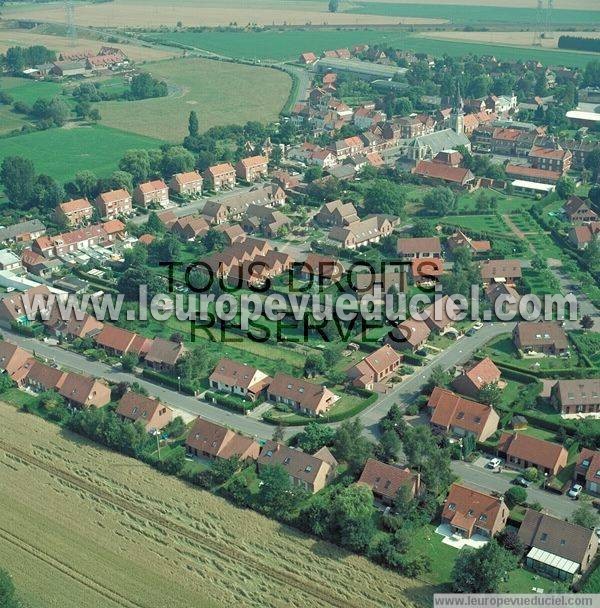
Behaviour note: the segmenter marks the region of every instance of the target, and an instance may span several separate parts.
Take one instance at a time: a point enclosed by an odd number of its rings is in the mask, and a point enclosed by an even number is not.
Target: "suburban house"
[[[527,353],[531,352],[542,353],[546,355],[563,355],[569,353],[569,344],[567,336],[563,328],[557,322],[526,322],[522,321],[517,324],[513,331],[513,342],[517,348]]]
[[[400,323],[389,332],[386,338],[386,343],[396,350],[408,350],[415,351],[421,349],[425,344],[431,332],[431,330],[425,321],[414,319],[408,319]]]
[[[242,227],[236,224],[232,225],[224,223],[214,226],[214,230],[223,234],[226,238],[228,246],[238,242],[244,241],[248,235],[243,229]]]
[[[236,173],[237,177],[247,182],[253,182],[267,177],[268,171],[268,159],[264,156],[254,156],[242,159],[236,164]]]
[[[499,416],[491,406],[466,399],[448,390],[439,387],[435,387],[428,401],[427,405],[431,415],[430,422],[431,426],[453,434],[460,437],[472,436],[478,441],[485,441],[497,431],[499,420]]]
[[[486,295],[495,313],[500,317],[500,313],[504,314],[513,315],[517,314],[521,297],[517,290],[512,286],[505,283],[491,283],[486,288]]]
[[[125,225],[119,220],[111,220],[102,224],[96,224],[79,228],[74,230],[53,236],[46,235],[36,238],[32,244],[32,250],[36,253],[46,258],[52,258],[59,257],[89,249],[91,246],[98,245],[108,247],[112,245],[115,239],[124,233]]]
[[[512,434],[505,432],[501,436],[497,447],[498,455],[505,458],[507,466],[522,469],[533,467],[537,468],[540,472],[549,475],[557,475],[567,464],[568,452],[562,445],[533,437],[517,433]]]
[[[247,211],[252,205],[257,206],[266,206],[275,207],[283,204],[287,197],[283,189],[275,184],[262,187],[257,186],[246,192],[240,192],[229,196],[218,201],[208,201],[202,210],[202,214],[210,224],[219,224],[229,220],[239,220],[243,218]]]
[[[504,283],[513,284],[518,280],[522,278],[521,260],[513,259],[508,259],[504,260],[485,260],[480,263],[480,273],[484,285],[492,283]]]
[[[11,343],[2,340],[0,343],[0,371],[5,372],[11,377],[18,370],[24,366],[31,356],[29,352]]]
[[[399,490],[403,486],[409,487],[413,498],[419,495],[424,489],[421,482],[419,473],[413,472],[407,467],[402,467],[381,462],[369,457],[357,483],[361,483],[370,487],[376,500],[388,505],[393,504]]]
[[[138,206],[147,207],[154,204],[163,206],[169,202],[169,190],[167,185],[161,180],[153,180],[138,185],[134,190],[133,196],[133,200]]]
[[[10,249],[0,249],[0,270],[6,270],[14,272],[18,272],[23,269],[20,257]]]
[[[69,372],[64,380],[58,391],[61,396],[65,398],[69,405],[80,408],[98,408],[108,404],[111,399],[111,392],[109,387],[105,384],[93,378],[75,373]]]
[[[343,277],[344,272],[344,268],[341,262],[334,258],[320,255],[312,252],[308,254],[300,272],[302,278],[309,280],[312,278],[318,278],[319,282],[325,283],[331,281],[333,282],[338,281]]]
[[[51,292],[45,285],[40,285],[27,290],[24,293],[14,292],[7,294],[0,299],[0,323],[8,327],[12,324],[25,325],[29,325],[33,319],[29,319],[29,312],[33,313],[37,307],[39,314],[43,316],[50,313],[47,304],[47,299]]]
[[[575,467],[573,481],[585,487],[586,491],[592,494],[600,495],[600,451],[586,448],[582,448]]]
[[[328,234],[328,238],[344,249],[355,249],[375,243],[377,243],[383,238],[391,234],[393,227],[389,219],[383,215],[373,215],[363,220],[357,221],[345,226],[334,226]]]
[[[161,372],[172,372],[176,365],[183,355],[185,351],[185,346],[181,343],[160,338],[154,338],[152,341],[148,351],[145,356],[145,364],[155,370]]]
[[[497,383],[500,387],[501,377],[501,372],[489,357],[485,358],[464,369],[461,374],[454,378],[452,382],[452,387],[457,391],[462,394],[472,398],[477,399],[479,395],[479,391],[488,384]]]
[[[598,549],[598,538],[593,530],[571,523],[528,508],[519,529],[518,537],[526,548],[525,563],[527,567],[544,575],[560,580],[571,581],[575,575],[586,572],[592,564]]]
[[[306,65],[308,65],[312,64],[316,62],[318,58],[317,57],[313,52],[305,52],[300,55],[299,58],[300,63],[302,63]]]
[[[471,251],[474,256],[490,251],[491,245],[488,240],[475,240],[466,235],[462,230],[458,230],[458,231],[449,237],[448,237],[446,242],[448,249],[452,252],[460,247],[466,247],[471,250]]]
[[[573,155],[569,150],[563,150],[560,146],[551,148],[539,146],[533,146],[528,154],[529,160],[534,168],[557,172],[563,175],[567,173],[571,167]]]
[[[600,412],[600,379],[573,379],[569,380],[559,380],[552,386],[550,400],[553,406],[563,415],[594,415],[595,418]]]
[[[422,311],[421,317],[430,330],[439,333],[443,333],[449,329],[458,319],[460,314],[460,306],[452,299],[447,295],[440,298],[435,298],[434,302]]]
[[[55,217],[59,223],[63,223],[69,226],[76,226],[89,221],[92,219],[94,208],[86,198],[82,198],[62,203],[58,205],[55,211]]]
[[[169,187],[178,194],[186,196],[197,196],[202,194],[203,178],[197,171],[190,171],[192,172],[178,173],[173,175],[169,183]]]
[[[43,256],[29,248],[25,248],[21,254],[21,260],[22,266],[30,273],[45,278],[50,277],[61,265],[60,260],[54,259],[47,259]]]
[[[449,525],[453,532],[461,535],[466,538],[470,538],[476,534],[488,538],[493,537],[505,527],[509,516],[509,509],[502,498],[492,496],[455,482],[450,488],[448,495],[444,503],[441,519],[442,523]]]
[[[334,393],[325,387],[317,384],[312,383],[302,378],[297,378],[281,372],[277,372],[267,389],[267,398],[272,402],[285,404],[302,413],[314,416],[318,416],[326,412],[335,402],[338,398]]]
[[[107,323],[98,334],[94,335],[94,340],[98,346],[102,347],[110,354],[118,356],[129,354],[142,358],[146,355],[150,348],[152,340],[130,331]]]
[[[372,390],[375,384],[381,382],[395,371],[399,367],[402,357],[390,346],[386,344],[374,352],[364,358],[358,363],[347,370],[347,375],[355,387]]]
[[[416,237],[414,238],[399,238],[397,242],[397,252],[399,256],[406,260],[422,258],[437,258],[441,257],[441,245],[439,237]]]
[[[57,338],[70,340],[77,338],[83,339],[89,336],[93,336],[101,331],[104,326],[104,324],[91,315],[80,310],[75,311],[73,308],[68,319],[63,319],[59,313],[58,307],[53,307],[47,320],[44,320],[44,324],[48,327]]]
[[[571,227],[568,234],[570,241],[580,250],[584,249],[597,238],[600,233],[600,221],[594,221],[586,224]]]
[[[353,203],[344,203],[338,199],[323,205],[319,211],[314,217],[314,220],[317,224],[325,226],[346,226],[358,221],[359,219],[356,209]]]
[[[300,487],[309,492],[314,494],[322,489],[335,478],[338,464],[336,460],[328,449],[324,447],[311,455],[298,449],[294,449],[275,441],[267,441],[262,448],[257,462],[259,471],[266,466],[281,465],[288,475],[291,484]]]
[[[272,378],[260,370],[251,366],[226,358],[221,358],[209,378],[209,384],[211,388],[219,391],[231,393],[248,399],[254,401],[262,394],[272,379]]]
[[[219,458],[227,460],[234,457],[242,461],[259,459],[260,447],[255,440],[235,432],[225,427],[197,417],[185,441],[185,446],[188,453],[195,456],[215,459]]]
[[[190,215],[177,219],[171,226],[171,231],[178,235],[179,237],[188,241],[192,241],[201,236],[207,233],[210,228],[209,224],[203,217]]]
[[[30,359],[17,374],[20,377],[12,376],[20,387],[27,387],[37,392],[52,390],[58,391],[62,386],[67,376],[67,372],[44,364],[34,359]]]
[[[597,214],[591,207],[587,201],[577,196],[573,195],[568,199],[563,208],[566,216],[571,223],[583,223],[597,221],[599,218]]]
[[[210,167],[206,169],[203,176],[210,189],[217,192],[225,188],[233,188],[236,183],[236,172],[233,166],[229,163],[222,163]]]
[[[38,219],[33,219],[11,225],[0,229],[0,243],[11,242],[29,242],[45,234],[46,230],[46,226]]]
[[[102,193],[95,198],[94,204],[101,218],[110,220],[118,218],[120,216],[129,215],[133,212],[132,205],[132,197],[125,189],[119,189]]]
[[[141,422],[147,432],[159,431],[165,427],[173,419],[173,411],[156,399],[132,391],[128,391],[123,395],[115,412],[121,419],[130,421],[134,423]]]

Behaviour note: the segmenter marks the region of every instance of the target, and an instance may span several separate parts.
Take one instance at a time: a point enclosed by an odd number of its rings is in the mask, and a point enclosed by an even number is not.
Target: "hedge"
[[[29,337],[36,337],[43,333],[44,329],[43,325],[39,324],[27,325],[20,324],[13,321],[10,324],[11,330],[18,334]]]
[[[166,375],[148,368],[144,368],[142,372],[142,376],[147,379],[160,385],[163,385],[176,390],[180,388],[182,393],[194,396],[196,392],[192,386],[182,381],[181,382],[175,377]]]
[[[248,401],[243,401],[232,396],[224,395],[219,394],[207,391],[204,395],[204,399],[207,401],[213,402],[220,406],[245,414],[259,404]]]
[[[404,355],[403,362],[409,364],[417,366],[423,366],[426,362],[426,358],[422,356],[418,355],[414,353],[405,353]]]

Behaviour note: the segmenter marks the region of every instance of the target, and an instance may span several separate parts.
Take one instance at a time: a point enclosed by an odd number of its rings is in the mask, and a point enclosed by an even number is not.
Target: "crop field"
[[[74,45],[63,35],[54,35],[49,33],[47,27],[43,25],[32,29],[14,29],[0,28],[0,52],[4,53],[7,48],[14,46],[27,46],[42,45],[59,53],[63,51],[71,52],[89,50],[96,52],[103,46],[109,43],[98,40],[86,38],[80,31]],[[126,44],[119,41],[118,45],[124,51],[129,58],[136,62],[165,59],[180,54],[176,51],[144,47],[143,45]],[[62,9],[64,21],[64,7]]]
[[[20,155],[32,160],[37,171],[51,176],[60,181],[67,181],[72,178],[76,172],[86,169],[93,171],[99,177],[106,176],[116,169],[118,162],[126,150],[137,148],[155,148],[161,145],[161,141],[105,127],[100,125],[68,128],[55,128],[3,139],[0,146],[0,162],[5,156]]]
[[[435,586],[402,577],[322,541],[318,541],[247,510],[238,509],[211,494],[154,471],[139,462],[101,449],[34,416],[18,413],[16,409],[0,403],[3,424],[0,433],[0,563],[11,572],[24,601],[32,608],[157,608],[192,605],[207,608],[219,606],[312,608],[334,606],[347,608],[428,605]]]
[[[460,216],[449,216],[444,218],[441,223],[447,224],[478,232],[482,232],[502,234],[510,234],[510,230],[503,221],[494,215],[464,215]]]
[[[0,77],[0,90],[7,92],[12,96],[15,101],[21,101],[30,105],[39,98],[49,99],[53,97],[61,95],[63,90],[63,85],[55,82],[36,81],[22,78],[12,77]]]
[[[186,26],[228,26],[233,23],[243,26],[248,24],[269,25],[304,25],[308,23],[315,25],[350,25],[373,24],[435,24],[443,21],[430,17],[403,17],[367,12],[370,14],[354,14],[346,12],[330,13],[325,0],[257,0],[251,4],[243,0],[178,0],[169,4],[161,0],[115,0],[109,3],[84,3],[76,5],[76,24],[103,27],[153,27],[164,25],[175,27],[179,21]],[[64,5],[49,3],[42,6],[38,3],[27,3],[15,3],[3,9],[3,16],[8,19],[28,18],[59,23],[65,23]]]
[[[186,134],[189,112],[194,109],[198,114],[201,131],[217,125],[242,124],[250,120],[264,122],[276,120],[287,99],[291,86],[291,78],[285,73],[277,70],[195,58],[162,61],[148,66],[148,70],[154,77],[166,80],[171,89],[169,97],[136,101],[123,101],[103,102],[98,104],[104,125],[147,136],[175,142],[180,142]]]

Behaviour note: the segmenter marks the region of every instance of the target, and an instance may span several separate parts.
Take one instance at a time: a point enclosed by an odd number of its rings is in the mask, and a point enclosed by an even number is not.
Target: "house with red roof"
[[[86,198],[82,198],[61,203],[56,207],[55,213],[55,217],[59,223],[63,223],[69,226],[76,226],[89,221],[92,219],[94,208]]]
[[[131,195],[125,189],[119,189],[99,194],[94,200],[94,204],[101,218],[111,220],[116,219],[120,216],[125,216],[129,215],[133,212]]]
[[[505,432],[501,436],[497,448],[498,455],[506,459],[506,465],[513,468],[522,469],[533,467],[537,468],[541,473],[549,475],[556,475],[567,465],[568,453],[562,445],[518,433],[513,434]]]
[[[587,448],[583,448],[580,453],[574,470],[573,481],[585,487],[586,491],[595,495],[600,495],[600,450],[594,450]]]
[[[169,183],[169,187],[176,193],[186,196],[198,196],[202,194],[203,178],[197,171],[192,171],[190,172],[178,173],[173,175]]]
[[[161,180],[152,180],[138,185],[134,190],[133,197],[133,201],[138,205],[145,208],[154,204],[163,206],[169,203],[169,190],[167,185]]]
[[[228,459],[236,457],[243,461],[258,459],[260,452],[260,445],[254,440],[231,430],[225,427],[197,417],[184,444],[189,455],[214,459]]]
[[[348,369],[346,373],[353,386],[360,388],[371,390],[375,384],[383,381],[398,369],[402,358],[390,345],[386,344],[372,353],[368,355],[355,365]]]
[[[384,504],[392,505],[401,487],[405,486],[408,487],[413,498],[419,495],[424,490],[419,473],[413,472],[407,467],[403,467],[384,463],[369,457],[357,483],[364,484],[371,488],[375,499]]]
[[[258,155],[241,159],[236,165],[236,174],[238,178],[248,182],[252,182],[266,178],[268,173],[268,157]]]
[[[236,184],[236,172],[233,166],[229,163],[222,163],[207,168],[204,173],[203,177],[209,188],[217,192],[225,188],[233,188]]]
[[[452,382],[452,387],[460,393],[472,398],[477,399],[479,395],[479,391],[485,386],[489,384],[495,383],[499,386],[504,386],[501,382],[501,372],[489,357],[485,358],[472,364],[471,366],[465,368],[460,375],[455,378]]]
[[[171,422],[173,415],[173,411],[168,407],[155,398],[146,396],[132,391],[128,391],[123,395],[115,412],[122,420],[129,421],[134,423],[138,422],[142,424],[147,432],[159,431]]]

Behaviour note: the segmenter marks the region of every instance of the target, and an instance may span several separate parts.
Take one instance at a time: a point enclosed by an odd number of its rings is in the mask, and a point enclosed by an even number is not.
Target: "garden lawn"
[[[198,58],[186,58],[163,61],[145,65],[145,69],[154,77],[166,81],[169,86],[169,95],[165,97],[132,101],[107,101],[98,104],[104,125],[147,136],[178,143],[187,135],[189,112],[194,109],[197,113],[200,123],[200,130],[204,131],[214,126],[236,124],[242,125],[249,121],[271,122],[277,119],[288,98],[291,87],[291,78],[287,73],[277,70]]]
[[[90,170],[100,177],[105,177],[118,168],[118,162],[127,150],[136,148],[141,149],[157,148],[163,143],[158,140],[129,133],[99,125],[90,126],[54,128],[3,139],[0,146],[0,161],[7,156],[20,155],[32,160],[37,172],[49,175],[61,182],[71,180],[77,172],[83,170]]]
[[[413,530],[413,544],[409,554],[425,554],[431,561],[431,571],[422,575],[422,578],[434,584],[447,584],[451,582],[451,575],[454,563],[458,555],[458,550],[442,542],[443,537],[434,532],[438,524],[429,524]]]
[[[477,232],[496,233],[503,236],[510,234],[510,230],[503,220],[494,215],[471,215],[449,216],[442,219],[441,223]]]
[[[554,591],[560,592],[562,586],[558,583],[526,569],[519,567],[509,573],[507,580],[500,584],[499,592],[504,593],[532,593],[533,588],[539,588],[543,589],[545,593],[550,593]]]
[[[498,213],[510,213],[518,210],[529,209],[535,201],[531,198],[517,195],[506,195],[493,189],[491,192],[497,197],[498,209]],[[477,196],[479,191],[459,195],[457,202],[458,208],[467,211],[476,211],[476,206]]]
[[[63,85],[55,82],[39,81],[22,78],[5,76],[7,77],[0,77],[0,89],[13,97],[14,101],[21,101],[31,106],[38,98],[49,99],[57,96],[61,96],[63,91]]]

